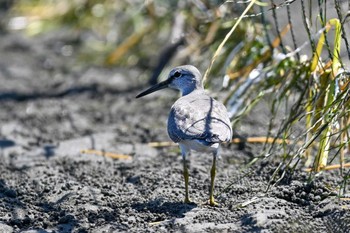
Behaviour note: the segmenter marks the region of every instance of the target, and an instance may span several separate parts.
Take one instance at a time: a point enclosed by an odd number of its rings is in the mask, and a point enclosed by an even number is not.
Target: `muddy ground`
[[[271,177],[280,160],[276,154],[246,169],[245,165],[261,152],[261,145],[248,144],[244,146],[228,145],[223,147],[218,165],[216,188],[216,199],[220,207],[211,207],[205,204],[209,194],[209,172],[211,164],[211,156],[194,153],[191,157],[190,180],[190,194],[195,204],[183,204],[184,188],[181,159],[178,147],[152,148],[146,143],[156,141],[169,141],[166,131],[166,121],[169,108],[178,95],[173,91],[162,91],[137,101],[134,96],[147,85],[145,76],[139,76],[144,72],[136,68],[107,68],[81,65],[74,58],[78,47],[63,47],[73,43],[71,38],[64,33],[33,38],[27,38],[21,35],[11,34],[2,35],[0,42],[0,210],[0,232],[225,232],[350,232],[350,201],[337,198],[337,188],[341,181],[338,171],[322,173],[311,182],[307,182],[308,174],[299,170],[265,192]],[[236,132],[242,136],[261,136],[265,134],[268,121],[268,112],[263,104],[243,120]],[[113,159],[93,154],[80,154],[83,149],[93,149],[130,155],[132,159]],[[66,48],[74,50],[72,56],[64,56]]]

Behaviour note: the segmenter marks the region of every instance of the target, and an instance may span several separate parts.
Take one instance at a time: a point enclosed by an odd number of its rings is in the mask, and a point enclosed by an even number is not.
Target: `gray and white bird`
[[[203,87],[201,74],[196,67],[189,65],[184,65],[172,69],[167,79],[153,86],[137,95],[136,99],[161,89],[169,87],[181,91],[182,96],[172,105],[168,119],[167,127],[169,136],[172,141],[179,144],[181,150],[183,162],[183,172],[185,183],[185,203],[191,203],[188,192],[189,174],[186,157],[191,150],[202,152],[209,152],[213,154],[213,159],[211,171],[211,179],[209,205],[217,205],[214,199],[214,183],[216,172],[216,160],[220,143],[231,141],[232,135],[231,123],[225,106],[208,95],[205,91]]]

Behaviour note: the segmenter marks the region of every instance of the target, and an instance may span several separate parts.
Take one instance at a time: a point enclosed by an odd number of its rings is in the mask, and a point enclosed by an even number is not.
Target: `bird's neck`
[[[200,85],[189,86],[185,88],[182,88],[181,90],[182,96],[184,96],[189,94],[193,92],[204,91],[203,85],[199,84]]]

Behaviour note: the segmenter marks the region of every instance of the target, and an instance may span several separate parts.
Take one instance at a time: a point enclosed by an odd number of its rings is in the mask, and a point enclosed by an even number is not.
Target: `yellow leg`
[[[188,187],[189,181],[189,173],[187,165],[186,160],[187,159],[183,158],[183,173],[185,184],[185,198],[184,202],[187,203],[191,203],[191,201],[189,197]]]
[[[212,206],[216,206],[219,204],[215,202],[214,197],[214,193],[213,195],[214,189],[214,183],[216,172],[216,154],[214,154],[213,157],[213,161],[211,171],[211,178],[210,195],[209,204]]]

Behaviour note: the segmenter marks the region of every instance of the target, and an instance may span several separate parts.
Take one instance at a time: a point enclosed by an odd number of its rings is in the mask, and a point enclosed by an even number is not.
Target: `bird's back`
[[[207,95],[204,90],[199,90],[191,92],[191,93],[180,98],[175,102],[171,109],[168,120],[168,133],[170,138],[175,142],[179,142],[187,140],[199,140],[209,144],[225,142],[231,140],[232,134],[232,130],[227,111],[224,105]]]

